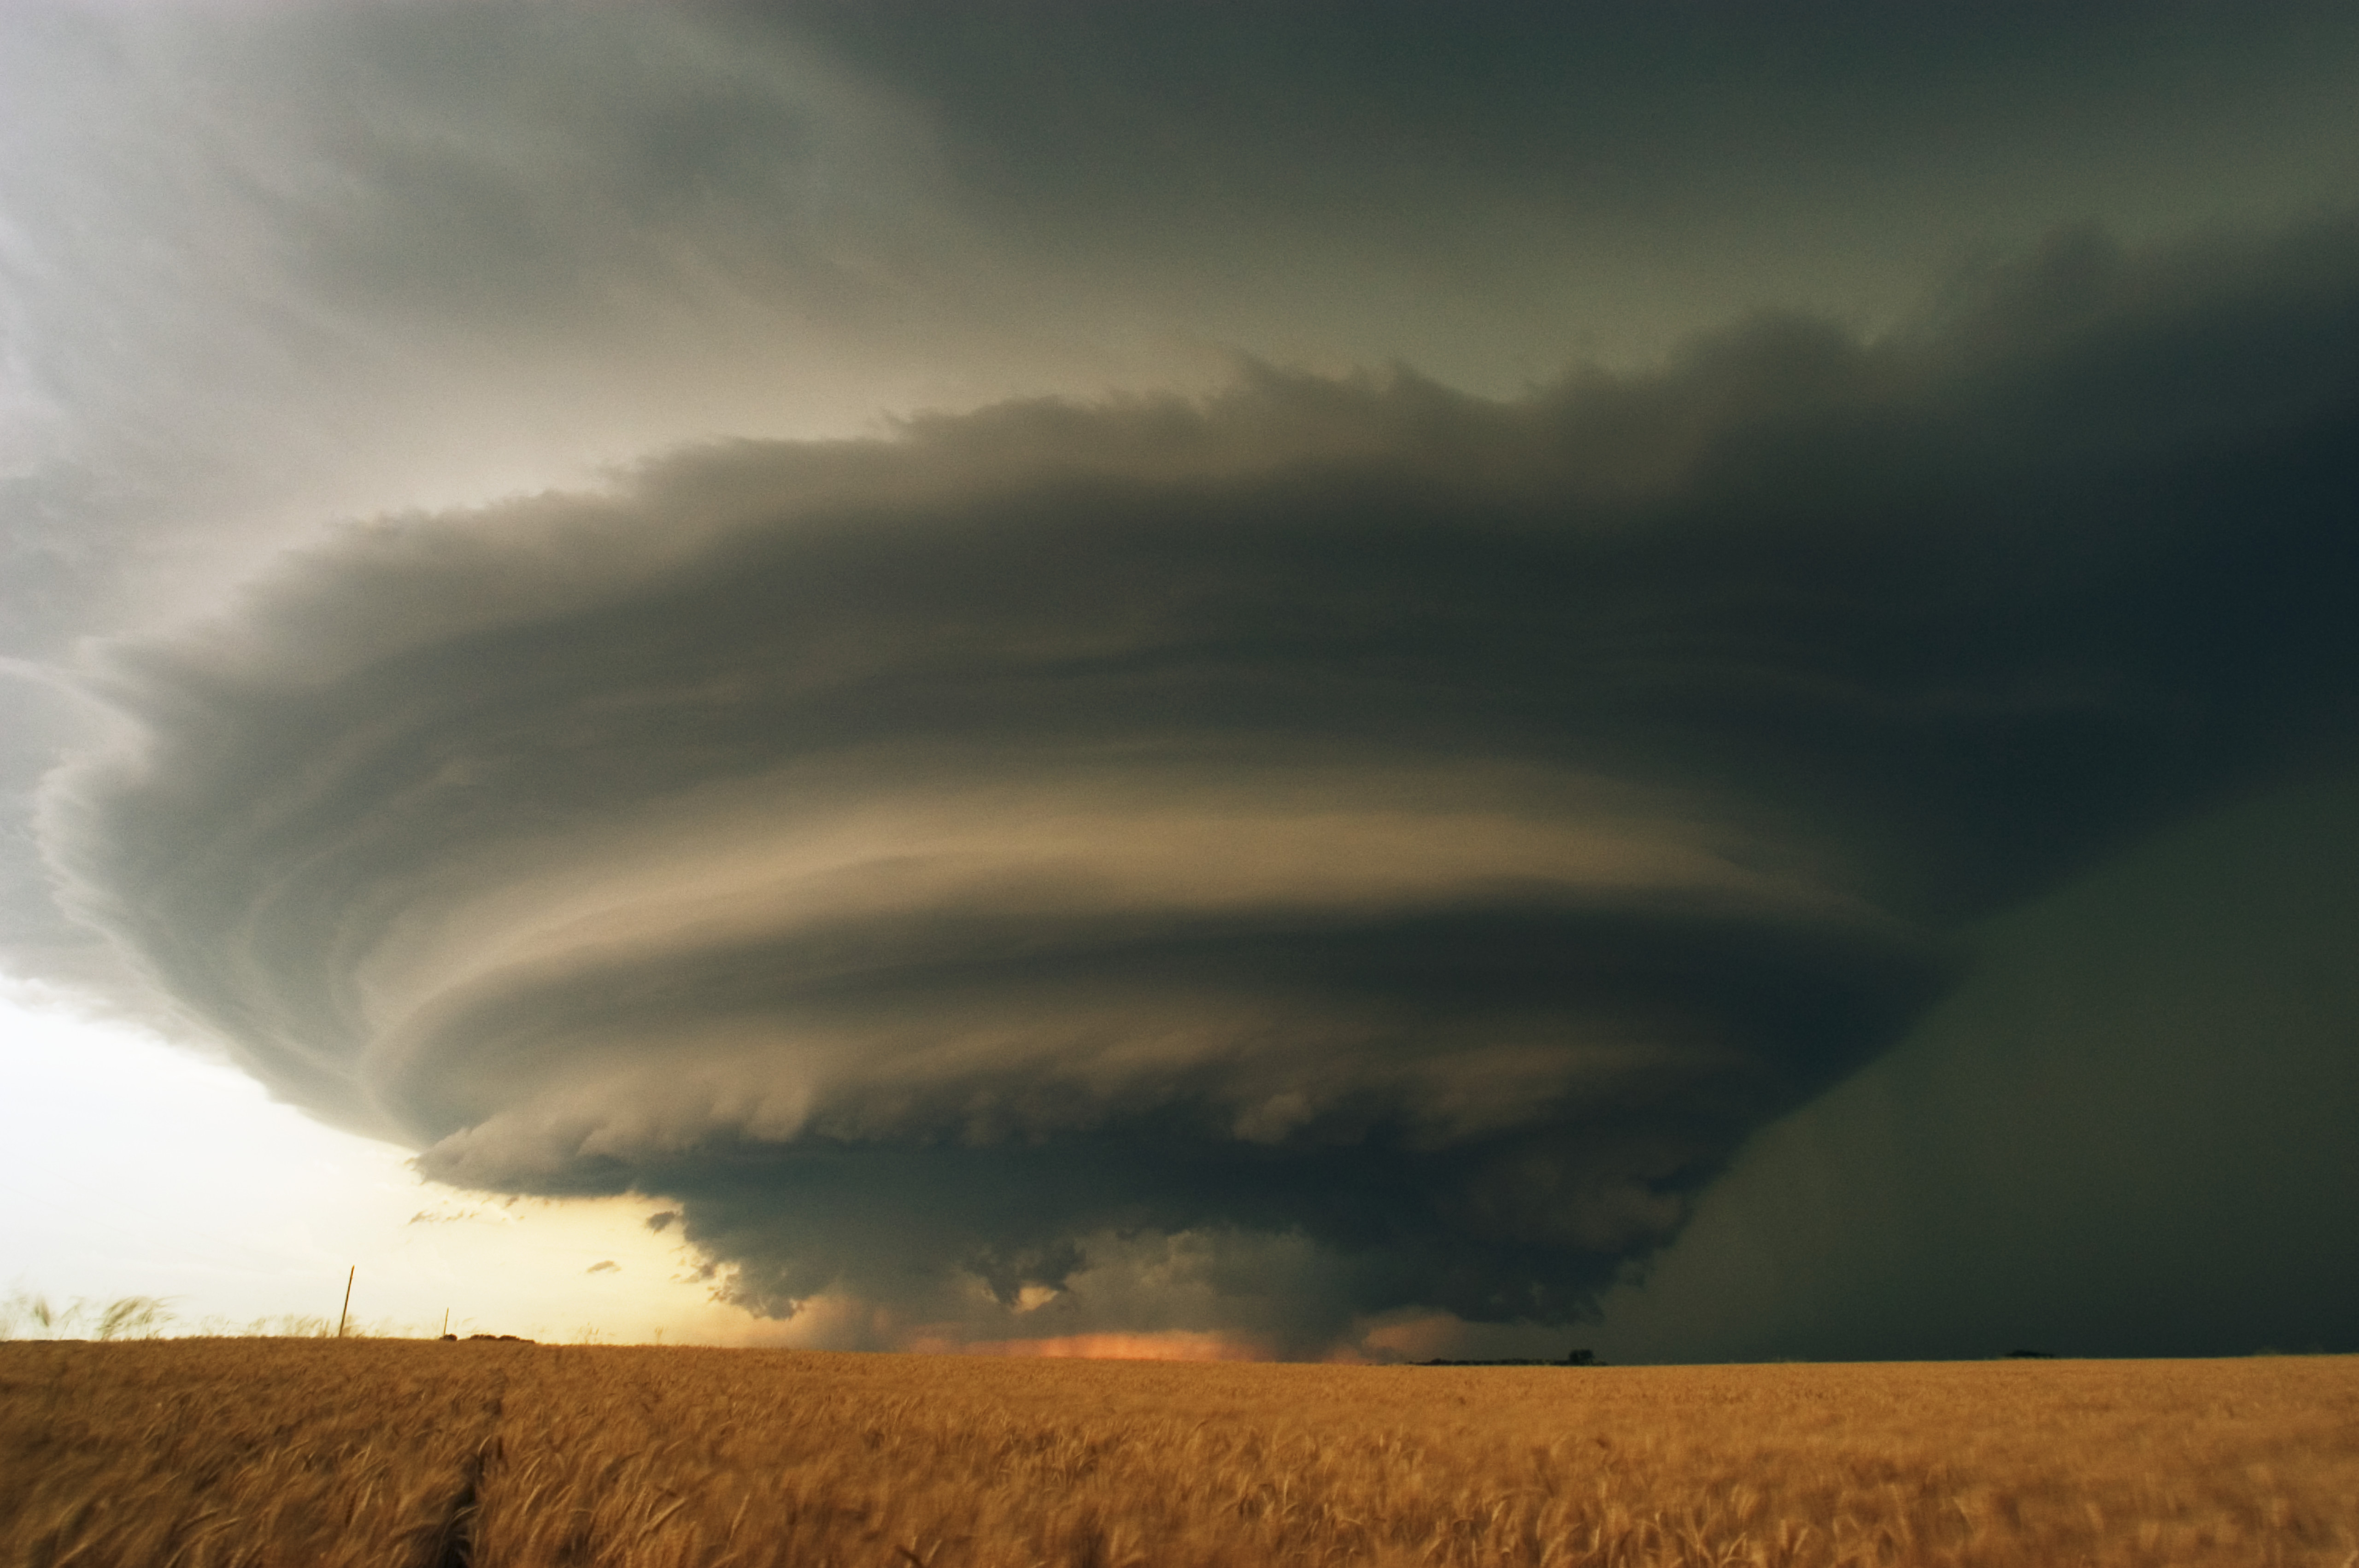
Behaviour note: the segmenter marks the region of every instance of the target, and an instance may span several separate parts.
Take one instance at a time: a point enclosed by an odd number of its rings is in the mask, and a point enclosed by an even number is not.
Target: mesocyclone
[[[44,831],[76,906],[274,1088],[326,1117],[409,1141],[431,1175],[495,1191],[662,1193],[749,1304],[777,1312],[829,1291],[904,1304],[907,1321],[1010,1322],[1052,1300],[1066,1327],[1160,1327],[1150,1283],[1190,1246],[1192,1284],[1220,1295],[1223,1248],[1292,1247],[1328,1316],[1424,1305],[1473,1320],[1563,1322],[1665,1238],[1743,1137],[1889,1044],[1942,985],[1945,934],[2302,742],[2351,691],[2343,520],[2331,503],[2355,379],[2318,329],[2352,317],[2352,289],[2270,296],[2267,254],[2223,283],[2159,298],[2127,267],[2117,297],[2005,297],[1940,334],[1870,346],[1793,322],[1747,328],[1652,378],[1577,381],[1506,405],[1460,397],[1409,376],[1338,383],[1259,372],[1219,399],[1012,405],[864,443],[730,445],[657,461],[612,492],[355,528],[285,568],[219,622],[115,654],[101,679],[141,739],[53,781]],[[2220,356],[2278,365],[2308,412],[2256,427],[2224,392]],[[2110,416],[2071,427],[2040,410],[2097,389]]]

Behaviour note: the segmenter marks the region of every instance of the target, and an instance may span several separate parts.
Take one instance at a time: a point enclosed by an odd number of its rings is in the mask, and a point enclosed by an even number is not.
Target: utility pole
[[[448,1337],[448,1330],[450,1312],[450,1308],[446,1307],[445,1318],[442,1327],[442,1334],[444,1337]]]
[[[347,1289],[336,1335],[340,1338],[344,1336],[349,1316],[349,1307],[353,1278],[356,1274],[356,1264],[348,1272]]]

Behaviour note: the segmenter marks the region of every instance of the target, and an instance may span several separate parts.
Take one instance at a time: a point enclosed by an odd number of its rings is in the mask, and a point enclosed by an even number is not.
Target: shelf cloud
[[[40,829],[67,903],[274,1091],[325,1119],[416,1146],[427,1174],[489,1193],[656,1195],[731,1296],[766,1314],[828,1312],[833,1344],[1212,1332],[1310,1355],[1369,1316],[1430,1309],[1473,1323],[1566,1324],[1666,1240],[1746,1136],[1886,1049],[1956,974],[1955,933],[2169,821],[2349,735],[2358,674],[2359,232],[2325,224],[2281,239],[2132,253],[2070,231],[1928,319],[1871,339],[1801,316],[1747,319],[1652,373],[1586,373],[1506,401],[1462,395],[1408,372],[1331,378],[1251,365],[1217,395],[1024,401],[904,422],[884,439],[705,445],[649,460],[607,488],[355,524],[282,562],[224,615],[99,650],[87,680],[125,719],[128,740],[50,778]]]

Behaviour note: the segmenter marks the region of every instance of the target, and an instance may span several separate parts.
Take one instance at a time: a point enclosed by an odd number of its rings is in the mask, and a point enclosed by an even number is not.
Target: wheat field
[[[12,1566],[475,1564],[479,1568],[766,1564],[948,1568],[1164,1564],[2331,1564],[2359,1563],[2359,1358],[1623,1368],[1379,1368],[1065,1361],[477,1343],[183,1339],[121,1344],[0,1343],[0,1559]]]

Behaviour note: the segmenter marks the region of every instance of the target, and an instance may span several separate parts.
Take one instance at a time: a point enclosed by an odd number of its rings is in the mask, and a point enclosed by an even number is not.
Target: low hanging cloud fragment
[[[909,424],[888,441],[716,446],[655,461],[612,491],[361,525],[286,565],[216,622],[112,652],[95,681],[136,727],[136,743],[52,778],[44,839],[72,905],[276,1091],[330,1120],[411,1142],[430,1176],[493,1193],[657,1195],[736,1300],[845,1345],[1212,1333],[1305,1355],[1372,1315],[1427,1308],[1476,1323],[1565,1323],[1668,1238],[1743,1138],[1888,1046],[1946,983],[1949,932],[2351,730],[2359,599],[2359,243],[2336,227],[2276,243],[2126,258],[2093,237],[2063,235],[1945,321],[1868,345],[1807,320],[1752,322],[1646,378],[1582,377],[1505,405],[1459,395],[1408,373],[1337,382],[1256,369],[1222,398],[1020,404]]]

